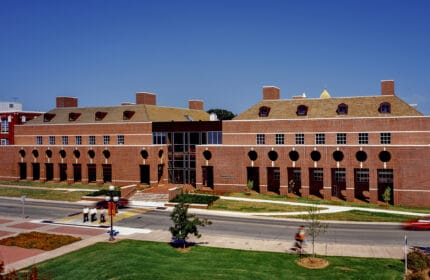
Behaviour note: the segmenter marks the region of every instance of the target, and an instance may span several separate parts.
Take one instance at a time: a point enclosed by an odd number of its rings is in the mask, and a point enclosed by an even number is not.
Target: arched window
[[[268,117],[270,112],[270,107],[264,106],[263,106],[259,108],[259,117]]]
[[[379,113],[387,114],[391,113],[391,104],[387,102],[384,102],[380,104],[379,109],[378,108]]]
[[[307,115],[308,107],[304,105],[299,105],[297,108],[296,114],[299,116],[305,116]]]
[[[336,112],[339,115],[344,115],[348,114],[348,105],[344,104],[346,103],[343,103],[339,104],[337,109]]]

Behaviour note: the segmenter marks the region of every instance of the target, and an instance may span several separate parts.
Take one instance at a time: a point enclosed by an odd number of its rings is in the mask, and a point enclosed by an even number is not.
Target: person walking
[[[100,223],[105,223],[106,221],[105,217],[106,211],[106,210],[103,206],[100,210]]]
[[[93,222],[97,220],[97,210],[95,207],[91,209],[90,212],[91,218],[91,222]]]
[[[83,209],[83,221],[84,223],[89,221],[89,211],[90,211],[88,207],[86,205]]]
[[[295,236],[295,248],[298,253],[303,253],[303,248],[305,240],[306,235],[305,231],[305,227],[303,225],[301,226],[300,226]]]

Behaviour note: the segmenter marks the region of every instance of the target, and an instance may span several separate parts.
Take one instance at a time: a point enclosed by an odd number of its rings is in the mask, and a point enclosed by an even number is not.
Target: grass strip
[[[209,208],[211,210],[235,211],[244,212],[294,212],[307,211],[308,207],[304,206],[300,206],[281,204],[260,202],[238,201],[219,199],[212,204]],[[320,210],[327,209],[325,208],[320,208]]]
[[[349,211],[339,212],[335,213],[331,213],[319,214],[318,217],[321,220],[351,221],[366,222],[403,222],[410,219],[415,219],[420,217],[418,216],[404,215],[398,214],[384,213],[364,211],[354,210]],[[298,215],[292,217],[304,219],[308,216],[306,215]],[[291,218],[292,216],[287,216]],[[282,216],[285,218],[286,216]]]
[[[294,254],[249,251],[195,246],[187,253],[179,252],[166,243],[162,243],[133,240],[124,240],[116,243],[97,243],[93,245],[47,261],[37,265],[38,270],[56,280],[67,279],[84,279],[88,280],[109,279],[191,279],[232,279],[236,280],[249,279],[403,279],[403,263],[399,260],[387,259],[340,257],[324,257],[330,262],[329,266],[323,269],[313,270],[301,267],[294,262],[300,257]]]
[[[86,195],[91,192],[85,191],[74,191],[72,192],[64,190],[56,190],[29,188],[18,188],[0,187],[1,196],[6,197],[20,197],[24,195],[28,198],[39,199],[51,200],[64,201],[68,201],[72,202],[81,200],[82,196]]]

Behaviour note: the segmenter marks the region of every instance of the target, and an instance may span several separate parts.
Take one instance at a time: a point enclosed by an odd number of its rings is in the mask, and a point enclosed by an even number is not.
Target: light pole
[[[112,184],[110,187],[109,185],[109,192],[108,190],[107,195],[105,198],[108,204],[108,215],[110,215],[110,224],[109,241],[111,241],[115,240],[114,236],[113,227],[113,217],[116,213],[116,205],[119,200],[119,197],[116,195],[115,188]]]

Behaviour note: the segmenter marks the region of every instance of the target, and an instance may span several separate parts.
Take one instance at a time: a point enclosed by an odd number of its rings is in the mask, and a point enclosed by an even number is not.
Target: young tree
[[[315,256],[315,249],[314,251],[315,242],[316,238],[322,233],[326,232],[328,225],[326,224],[321,224],[319,217],[319,208],[317,204],[313,204],[313,205],[309,207],[307,211],[308,213],[305,219],[309,222],[307,230],[307,233],[311,240],[312,246],[312,254],[314,258]]]
[[[391,201],[391,189],[388,185],[385,189],[383,194],[382,197],[387,206],[388,206]]]
[[[204,226],[212,224],[212,222],[206,219],[201,219],[197,218],[194,214],[188,214],[188,205],[183,203],[178,203],[175,207],[170,217],[174,224],[175,225],[169,228],[169,229],[172,234],[173,241],[183,244],[184,249],[187,245],[186,241],[189,234],[193,234],[198,238],[202,237],[201,236],[198,231],[198,226]]]

